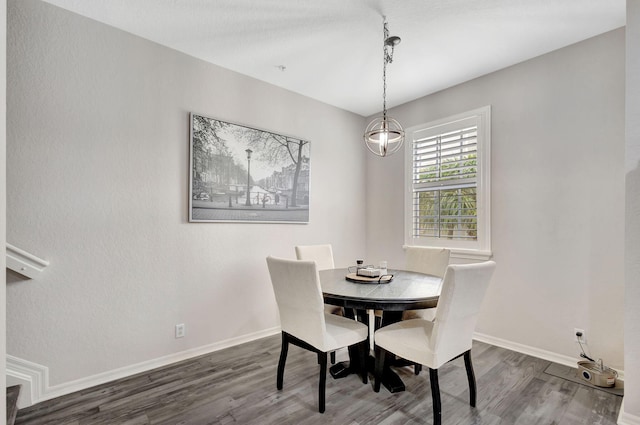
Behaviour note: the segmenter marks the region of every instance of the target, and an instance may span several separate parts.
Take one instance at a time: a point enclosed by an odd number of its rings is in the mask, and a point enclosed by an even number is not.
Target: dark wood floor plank
[[[396,368],[407,388],[406,392],[391,394],[383,388],[378,394],[372,391],[372,380],[366,385],[356,376],[327,381],[325,414],[318,413],[318,366],[315,354],[295,347],[290,348],[285,371],[283,391],[276,390],[276,369],[280,347],[279,335],[234,347],[47,401],[18,412],[16,424],[37,425],[41,424],[92,425],[100,424],[139,425],[270,424],[315,425],[331,423],[352,424],[431,424],[433,415],[428,370],[415,377],[412,367]],[[568,425],[589,424],[614,425],[620,408],[621,397],[543,373],[549,362],[500,348],[475,342],[472,355],[478,386],[477,409],[469,406],[469,392],[463,360],[459,359],[444,365],[439,371],[442,401],[443,423],[455,425],[557,424]]]

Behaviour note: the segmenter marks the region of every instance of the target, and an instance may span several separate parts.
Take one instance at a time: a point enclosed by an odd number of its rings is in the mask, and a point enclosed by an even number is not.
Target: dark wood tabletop
[[[402,270],[389,270],[388,272],[394,276],[390,283],[359,283],[348,281],[345,277],[349,272],[347,268],[323,270],[319,272],[322,290],[326,303],[348,308],[361,309],[371,309],[387,311],[398,311],[431,308],[437,305],[442,280],[440,277]]]

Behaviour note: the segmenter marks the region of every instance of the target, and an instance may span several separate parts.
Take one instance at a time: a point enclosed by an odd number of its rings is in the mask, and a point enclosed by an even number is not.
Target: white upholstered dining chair
[[[407,246],[405,249],[405,270],[437,276],[443,278],[450,260],[450,249],[440,248],[416,246]],[[407,310],[402,313],[402,320],[407,320],[419,318],[431,320],[435,317],[436,308],[428,308],[430,309],[412,310]],[[382,311],[375,311],[377,323],[381,323]],[[414,370],[416,375],[420,374],[421,366],[416,363]]]
[[[375,346],[376,356],[374,390],[378,392],[380,388],[380,381],[384,365],[391,353],[417,364],[426,365],[429,369],[433,405],[434,425],[441,425],[441,404],[437,370],[446,363],[463,355],[470,389],[470,405],[475,408],[476,400],[476,383],[471,360],[472,337],[481,305],[495,267],[495,262],[488,261],[482,263],[447,266],[434,320],[416,319],[401,321],[378,329],[375,333]]]
[[[440,248],[416,246],[407,246],[405,249],[405,270],[437,276],[442,278],[449,264],[450,254],[450,250],[445,248]],[[411,310],[404,311],[402,318],[404,320],[419,318],[431,320],[435,317],[435,308],[429,308],[431,309]],[[376,310],[376,316],[381,317],[382,311]]]
[[[299,245],[295,247],[296,258],[299,260],[312,260],[316,262],[317,268],[319,270],[333,269],[335,267],[332,249],[332,245],[328,244],[320,244],[316,245]],[[325,305],[325,312],[327,313],[345,316],[342,307],[330,305]],[[330,358],[333,365],[336,360],[335,352],[331,352]]]
[[[312,260],[316,262],[318,270],[323,270],[335,268],[332,249],[332,245],[328,244],[320,244],[318,245],[299,245],[295,247],[296,258],[299,260]]]
[[[341,348],[357,345],[363,383],[367,383],[366,358],[368,354],[368,329],[366,325],[340,316],[324,313],[324,303],[316,263],[312,261],[290,260],[270,257],[266,259],[279,311],[282,331],[282,346],[277,371],[277,389],[281,390],[283,386],[284,371],[289,343],[316,353],[320,365],[319,388],[319,412],[325,412],[325,395],[327,364],[327,354]]]
[[[412,271],[437,276],[443,278],[449,264],[450,256],[450,250],[443,248],[426,247],[418,246],[409,246],[405,248],[405,270]],[[403,313],[403,320],[407,320],[417,318],[432,320],[435,316],[436,307],[431,309],[413,310],[408,310]]]

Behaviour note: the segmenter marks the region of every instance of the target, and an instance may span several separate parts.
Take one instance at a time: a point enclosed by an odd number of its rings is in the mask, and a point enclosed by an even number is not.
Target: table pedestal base
[[[399,376],[394,372],[388,369],[383,375],[381,382],[384,387],[391,393],[401,392],[405,391],[405,386],[403,382]]]
[[[329,372],[334,379],[341,379],[353,373],[358,374],[359,370],[357,359],[357,353],[353,347],[349,347],[349,362],[339,362],[329,368]],[[390,392],[393,393],[405,391],[405,386],[401,378],[389,367],[393,364],[385,365],[381,382],[384,387]],[[366,310],[356,310],[344,308],[344,316],[351,319],[356,319],[362,323],[368,324],[368,316]],[[386,325],[400,321],[402,317],[402,311],[390,311],[385,313],[383,324],[377,317],[376,329],[382,325]],[[372,356],[368,356],[366,368],[370,376],[374,377],[375,363],[375,358]],[[354,365],[353,369],[350,365]]]
[[[381,381],[382,385],[390,392],[393,393],[405,391],[405,385],[399,376],[389,368],[385,368]],[[353,373],[357,373],[359,371],[351,369],[349,362],[339,362],[329,368],[331,376],[335,379],[341,379]],[[373,379],[375,359],[370,356],[367,363],[367,369]]]
[[[348,362],[339,362],[329,368],[329,372],[334,379],[340,379],[345,377],[352,373],[355,373],[355,371],[352,371]]]

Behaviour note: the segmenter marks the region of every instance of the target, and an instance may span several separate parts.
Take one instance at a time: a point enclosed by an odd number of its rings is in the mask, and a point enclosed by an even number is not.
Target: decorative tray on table
[[[380,276],[375,277],[371,277],[359,275],[355,273],[350,273],[345,276],[346,280],[356,283],[387,283],[391,282],[393,278],[393,274],[388,274]]]

